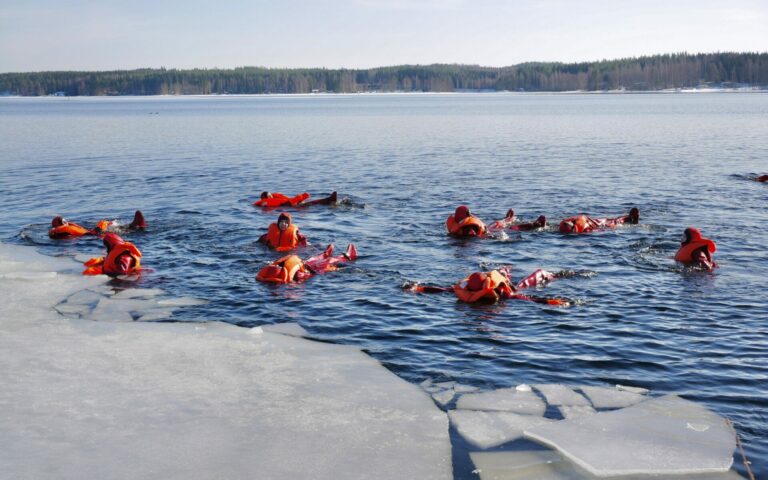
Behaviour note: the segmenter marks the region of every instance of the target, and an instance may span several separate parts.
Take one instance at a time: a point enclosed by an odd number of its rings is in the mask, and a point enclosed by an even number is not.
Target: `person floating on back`
[[[675,256],[675,260],[687,266],[710,271],[717,267],[716,263],[713,259],[712,255],[716,250],[716,244],[711,240],[704,237],[697,228],[689,227],[684,230],[684,234],[681,242],[681,246]]]
[[[494,222],[490,225],[486,225],[482,220],[472,214],[467,206],[462,205],[457,207],[453,215],[450,215],[446,221],[446,227],[449,234],[458,237],[481,237],[493,232],[500,231],[506,229],[520,231],[527,231],[545,227],[546,225],[546,217],[540,216],[536,221],[529,223],[516,223],[515,213],[512,209],[508,210],[507,214],[505,218]]]
[[[141,270],[141,260],[142,254],[135,245],[130,242],[124,241],[121,237],[114,233],[108,233],[103,236],[103,243],[107,251],[107,256],[92,258],[85,263],[86,269],[82,275],[96,275],[103,274],[111,276],[129,275],[137,273]]]
[[[505,299],[514,299],[525,300],[543,304],[558,306],[570,306],[573,302],[567,299],[535,297],[520,293],[521,290],[532,287],[544,285],[557,278],[576,275],[575,272],[565,271],[554,273],[539,269],[520,281],[513,285],[509,266],[486,272],[477,272],[473,273],[458,283],[450,287],[443,286],[421,285],[417,283],[407,283],[402,287],[406,290],[417,293],[432,293],[453,292],[459,300],[466,303],[489,302],[495,302]]]
[[[330,244],[322,254],[320,254],[303,261],[296,255],[288,255],[281,258],[260,270],[256,276],[256,280],[262,282],[283,284],[301,282],[315,275],[337,270],[339,264],[355,261],[357,257],[357,251],[354,245],[350,244],[343,255],[333,256],[334,245]]]
[[[292,216],[288,213],[281,213],[276,223],[269,224],[267,233],[261,236],[258,241],[265,244],[269,247],[278,251],[288,251],[301,246],[306,246],[308,243],[306,237],[300,233],[298,227],[292,223]]]
[[[559,225],[559,232],[567,234],[576,234],[589,233],[598,230],[611,229],[623,224],[635,224],[639,223],[639,210],[636,208],[632,208],[628,215],[612,218],[593,218],[586,215],[579,215],[567,218],[562,220]]]
[[[60,216],[56,216],[51,223],[52,227],[48,232],[49,237],[55,239],[63,239],[74,238],[86,235],[97,235],[94,231],[72,222],[69,222]]]
[[[254,206],[265,208],[286,207],[304,207],[314,205],[328,205],[337,203],[337,192],[333,192],[329,197],[309,201],[310,194],[306,192],[297,195],[293,197],[289,197],[279,192],[266,192],[261,192],[260,199],[253,203]]]

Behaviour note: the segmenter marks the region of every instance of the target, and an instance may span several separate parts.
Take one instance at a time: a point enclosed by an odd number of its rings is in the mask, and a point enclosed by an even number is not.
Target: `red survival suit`
[[[306,237],[299,233],[298,227],[292,223],[292,216],[287,213],[283,213],[278,217],[278,221],[269,225],[267,233],[260,238],[259,241],[266,243],[269,247],[278,251],[289,251],[301,245],[307,245]],[[282,231],[280,228],[281,221],[284,225],[287,221],[287,226]]]
[[[94,232],[80,225],[65,221],[61,216],[57,216],[51,221],[52,227],[48,232],[49,237],[55,239],[62,239],[78,237],[85,235],[93,235]]]
[[[260,200],[253,203],[254,206],[270,208],[282,206],[296,206],[301,203],[310,198],[310,194],[306,192],[297,195],[293,197],[289,197],[279,192],[262,192]]]
[[[559,225],[559,232],[568,234],[571,233],[577,234],[593,232],[600,229],[615,228],[619,225],[627,223],[636,225],[639,221],[639,210],[633,207],[628,215],[612,218],[593,218],[583,214],[567,218],[562,220]]]
[[[684,237],[680,247],[675,256],[675,260],[689,266],[699,266],[709,270],[714,269],[717,265],[713,260],[712,255],[716,250],[716,244],[711,240],[703,237],[698,229],[693,227],[685,228]]]
[[[481,236],[486,234],[488,230],[487,226],[478,218],[472,215],[468,208],[464,205],[457,207],[453,215],[449,216],[445,223],[449,234],[460,237],[464,237]]]
[[[127,275],[138,273],[141,269],[141,265],[140,261],[142,254],[134,244],[125,241],[115,233],[107,233],[103,238],[104,245],[107,249],[107,257],[102,257],[92,258],[85,263],[86,269],[83,273],[85,275],[96,275],[103,274],[111,276]]]

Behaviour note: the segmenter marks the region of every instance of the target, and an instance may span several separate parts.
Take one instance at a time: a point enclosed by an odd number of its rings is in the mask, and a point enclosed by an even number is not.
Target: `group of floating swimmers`
[[[520,293],[525,289],[546,284],[555,279],[575,275],[575,272],[565,271],[554,273],[539,269],[518,282],[513,282],[509,266],[485,272],[474,272],[455,284],[448,286],[423,285],[408,283],[403,288],[416,293],[433,293],[452,292],[461,301],[469,303],[507,299],[519,299],[550,305],[569,306],[570,300],[558,298],[543,298]],[[122,239],[117,233],[143,230],[148,227],[141,211],[136,211],[133,221],[127,227],[121,227],[114,221],[100,220],[92,230],[57,216],[53,220],[49,235],[53,240],[92,235],[101,237],[106,250],[106,256],[91,259],[85,262],[85,275],[105,274],[111,276],[131,275],[140,272],[142,254],[135,245]],[[334,246],[330,243],[322,253],[303,260],[295,254],[289,254],[262,268],[255,277],[257,281],[282,284],[301,282],[316,274],[338,270],[338,265],[357,260],[357,248],[351,243],[343,254],[334,256]],[[502,220],[487,224],[471,213],[467,206],[461,204],[445,222],[449,235],[465,238],[486,237],[502,231],[527,231],[540,230],[547,227],[547,219],[543,214],[531,222],[520,222],[511,208]],[[712,255],[716,250],[715,242],[704,237],[698,229],[691,227],[685,229],[675,260],[688,266],[709,271],[717,267]],[[282,212],[257,241],[278,252],[287,252],[308,244],[307,239],[293,222],[290,213]],[[627,215],[609,218],[595,218],[584,215],[571,216],[560,221],[558,231],[565,234],[584,234],[601,230],[612,229],[624,224],[639,224],[639,210],[633,207]],[[336,191],[326,198],[311,200],[308,192],[289,197],[278,192],[263,192],[254,205],[266,209],[281,207],[301,208],[316,205],[330,205],[338,203]],[[761,182],[768,181],[768,174],[757,178]]]

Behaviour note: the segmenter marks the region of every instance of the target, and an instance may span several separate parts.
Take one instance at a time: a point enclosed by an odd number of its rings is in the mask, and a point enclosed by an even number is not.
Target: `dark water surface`
[[[144,253],[143,263],[155,270],[144,275],[139,285],[206,299],[211,303],[178,312],[176,321],[215,319],[246,326],[295,320],[318,338],[361,346],[399,375],[415,383],[428,377],[490,388],[542,382],[634,385],[699,401],[735,421],[758,478],[768,475],[768,310],[765,295],[768,272],[768,185],[748,180],[750,175],[768,172],[768,94],[590,95],[546,95],[472,94],[354,96],[0,99],[0,241],[40,246],[48,254],[99,253],[101,243],[94,239],[53,243],[45,235],[51,218],[58,214],[90,226],[102,216],[129,221],[135,208],[144,210],[150,230],[130,237]],[[280,211],[263,212],[250,205],[262,190],[323,195],[337,189],[350,203],[295,211],[294,218],[313,245],[298,253],[306,257],[333,241],[340,250],[353,241],[361,252],[357,264],[300,285],[274,288],[253,281],[258,268],[279,256],[255,242]],[[399,290],[405,280],[448,284],[476,270],[511,263],[517,279],[539,267],[595,271],[596,276],[561,280],[536,293],[578,299],[580,304],[566,310],[517,301],[477,307],[458,304],[452,296],[416,296]],[[551,231],[510,235],[507,239],[460,241],[445,236],[443,220],[461,202],[489,222],[513,207],[523,219],[545,214],[552,221],[581,212],[612,217],[639,206],[642,225],[587,236],[567,237]],[[717,242],[720,268],[713,273],[680,272],[671,261],[683,229],[692,224]]]

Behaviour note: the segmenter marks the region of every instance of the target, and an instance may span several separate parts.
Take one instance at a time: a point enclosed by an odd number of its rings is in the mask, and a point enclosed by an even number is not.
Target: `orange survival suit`
[[[291,215],[287,213],[283,213],[278,217],[278,221],[269,225],[267,233],[258,239],[261,242],[266,243],[269,247],[278,251],[286,251],[291,250],[302,244],[306,246],[306,237],[300,234],[297,226],[293,224]]]
[[[300,257],[296,255],[287,255],[260,270],[256,276],[256,280],[264,282],[281,283],[290,283],[302,280],[305,277],[312,274],[306,267]]]
[[[453,287],[454,293],[461,301],[469,303],[477,302],[483,300],[497,301],[504,298],[509,298],[514,294],[514,290],[510,283],[509,278],[497,270],[494,270],[486,273],[476,272],[472,274]]]
[[[710,270],[717,266],[711,255],[716,251],[716,244],[711,240],[704,237],[697,228],[689,227],[684,230],[684,237],[680,247],[675,256],[675,260],[687,265],[697,265],[702,266]]]
[[[449,216],[445,223],[449,234],[461,237],[481,236],[487,233],[487,226],[478,218],[472,215],[468,208],[464,205],[457,207],[453,215]]]
[[[269,207],[288,206],[295,206],[310,198],[310,194],[306,192],[297,195],[293,197],[289,197],[279,192],[262,192],[259,200],[253,203],[254,206],[264,207],[271,208]]]
[[[48,232],[49,237],[55,239],[61,239],[77,237],[85,235],[94,234],[92,231],[80,225],[65,221],[61,216],[57,216],[51,221],[52,227]]]
[[[102,257],[92,258],[85,263],[86,269],[83,273],[85,275],[94,275],[105,274],[110,276],[127,275],[138,273],[141,269],[140,259],[142,255],[135,245],[130,242],[125,241],[115,233],[107,233],[103,238],[104,245],[107,249],[107,257]]]

